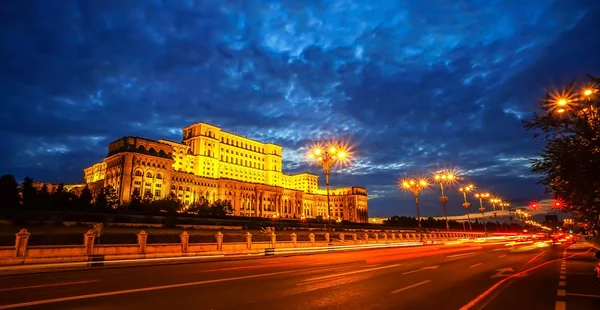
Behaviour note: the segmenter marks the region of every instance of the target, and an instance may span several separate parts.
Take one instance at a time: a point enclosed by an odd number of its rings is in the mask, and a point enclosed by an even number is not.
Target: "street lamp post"
[[[472,232],[472,226],[470,220],[470,216],[468,210],[470,204],[467,200],[467,193],[475,189],[474,185],[470,184],[463,187],[459,188],[459,191],[463,193],[464,201],[464,203],[462,204],[465,209],[469,226],[469,228]],[[464,226],[464,221],[463,224]]]
[[[330,201],[329,180],[329,176],[331,169],[336,163],[340,163],[347,159],[347,152],[340,146],[334,143],[331,143],[328,148],[322,149],[319,147],[314,148],[310,154],[309,153],[309,158],[317,163],[317,165],[322,167],[325,175],[326,185],[327,206],[328,218],[328,227],[330,234],[332,231],[331,212]]]
[[[434,174],[434,180],[440,184],[441,194],[439,198],[442,204],[445,220],[446,226],[446,230],[449,230],[449,225],[447,213],[447,207],[446,205],[448,198],[444,193],[444,188],[443,184],[446,183],[450,183],[455,182],[456,178],[454,174],[448,171],[443,172]]]
[[[513,222],[511,208],[509,203],[503,202],[500,205],[503,212],[506,206],[507,210],[508,208],[509,214],[509,218],[511,226],[512,226],[512,220]],[[504,220],[503,221],[504,223]]]
[[[496,221],[497,226],[497,230],[500,230],[499,222],[497,218],[497,213],[496,204],[501,204],[502,201],[500,199],[496,198],[489,199],[492,204],[493,212],[495,221]]]
[[[485,208],[483,205],[483,200],[484,198],[488,198],[491,195],[488,193],[479,193],[475,194],[475,196],[478,200],[479,198],[480,206],[479,210],[481,213],[484,226],[484,231],[487,232],[487,226],[485,218]]]
[[[411,192],[414,194],[415,198],[418,226],[419,237],[422,242],[422,229],[420,213],[419,200],[419,192],[424,189],[425,189],[429,186],[428,182],[424,179],[408,179],[402,181],[400,185],[403,190]]]

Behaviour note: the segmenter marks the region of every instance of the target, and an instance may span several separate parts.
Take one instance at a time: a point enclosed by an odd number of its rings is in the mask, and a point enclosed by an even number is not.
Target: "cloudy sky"
[[[82,182],[82,169],[106,156],[108,142],[127,135],[181,141],[181,127],[197,122],[209,122],[243,135],[284,145],[284,168],[290,172],[304,171],[319,172],[304,160],[307,145],[316,140],[334,137],[351,141],[356,155],[351,166],[332,173],[332,184],[365,186],[370,194],[370,215],[414,214],[412,195],[399,192],[396,185],[399,178],[430,173],[448,167],[457,168],[465,179],[518,205],[548,198],[528,169],[526,156],[534,156],[540,144],[521,128],[520,120],[529,117],[546,89],[582,77],[586,73],[600,75],[599,0],[524,0],[276,1],[260,0],[202,1],[118,0],[90,1],[2,1],[0,2],[0,97],[3,109],[0,115],[0,172],[51,182]],[[441,215],[438,190],[423,191],[423,215]],[[449,189],[449,214],[463,213],[455,187]]]

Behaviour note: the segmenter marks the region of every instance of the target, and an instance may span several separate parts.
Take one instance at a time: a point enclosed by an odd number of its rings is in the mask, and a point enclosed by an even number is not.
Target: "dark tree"
[[[231,204],[228,200],[222,200],[218,199],[212,204],[211,209],[211,215],[217,216],[221,217],[222,216],[233,214],[234,210]]]
[[[0,176],[0,210],[7,208],[17,208],[19,205],[19,196],[18,183],[13,175],[8,174]]]
[[[145,191],[143,198],[144,203],[148,204],[152,201],[154,196],[153,195],[151,192],[152,191],[146,190],[148,191]]]
[[[526,129],[534,132],[534,138],[540,139],[544,144],[538,157],[530,159],[531,163],[531,170],[541,176],[539,183],[545,186],[547,192],[564,202],[566,211],[586,222],[590,223],[596,231],[600,229],[600,121],[599,113],[600,109],[599,94],[597,89],[589,88],[587,93],[584,89],[576,88],[574,83],[558,94],[549,94],[539,109],[541,113],[535,113],[531,120],[524,121],[523,125]],[[598,85],[600,79],[589,76],[590,82]]]
[[[24,208],[32,209],[36,207],[36,201],[37,191],[35,187],[33,185],[33,179],[27,176],[28,177],[25,177],[20,189],[21,190],[21,194],[22,204]]]
[[[140,196],[140,192],[138,188],[135,188],[130,198],[129,210],[132,211],[138,211],[142,209],[142,197]]]
[[[206,216],[210,215],[210,204],[207,199],[202,196],[198,199],[198,200],[194,202],[187,208],[187,212],[189,213],[196,214],[200,216]]]
[[[119,207],[120,203],[119,197],[117,191],[110,185],[105,188],[106,206],[109,209],[116,209]]]
[[[150,205],[152,209],[158,212],[165,213],[168,215],[174,215],[181,211],[183,205],[181,201],[171,192],[168,196],[163,199],[153,200]]]
[[[90,190],[88,185],[86,184],[82,190],[78,200],[80,202],[78,203],[81,208],[88,209],[92,206],[93,196],[91,190]]]
[[[68,209],[69,209],[69,205],[68,196],[63,184],[62,183],[57,186],[57,187],[55,191],[51,194],[51,209],[57,211]]]
[[[108,205],[106,192],[107,190],[107,188],[101,188],[98,193],[95,199],[95,208],[100,211],[104,211],[106,210]]]
[[[36,199],[36,204],[38,208],[42,209],[47,208],[45,209],[50,208],[51,204],[51,195],[49,192],[47,184],[43,184],[42,188],[38,191]]]

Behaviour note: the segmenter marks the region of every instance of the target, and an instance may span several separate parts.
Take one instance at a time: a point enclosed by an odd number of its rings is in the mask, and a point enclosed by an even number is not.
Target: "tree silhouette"
[[[559,94],[549,94],[539,109],[541,113],[535,113],[533,119],[522,122],[525,128],[534,132],[534,138],[538,138],[545,143],[537,157],[531,159],[531,170],[541,176],[539,183],[545,186],[547,192],[552,194],[554,198],[564,200],[565,210],[579,217],[592,224],[595,230],[600,230],[600,203],[598,199],[600,195],[600,119],[599,115],[600,103],[599,97],[575,97],[578,92],[573,83]],[[600,79],[589,76],[591,83],[600,84]]]
[[[49,192],[47,184],[43,184],[42,188],[37,192],[37,195],[35,201],[36,207],[39,209],[51,209],[51,195]]]
[[[120,204],[119,197],[117,192],[113,187],[109,185],[109,186],[105,187],[106,207],[106,208],[111,209],[116,209],[118,208]]]
[[[79,200],[79,203],[78,203],[81,207],[85,209],[89,209],[92,205],[93,197],[91,190],[90,190],[88,185],[86,184],[82,190],[78,200]]]
[[[153,199],[153,195],[150,190],[146,190],[143,197],[143,200],[145,204],[149,204]]]
[[[138,211],[142,209],[142,197],[140,196],[140,192],[138,188],[135,188],[133,191],[131,196],[130,199],[129,209],[127,210],[134,211]]]
[[[18,183],[13,175],[8,174],[0,176],[0,210],[7,208],[17,208],[19,205],[19,198]]]
[[[28,177],[25,177],[20,189],[21,191],[21,196],[23,208],[32,209],[36,207],[36,199],[37,191],[33,185],[33,179],[27,176]]]
[[[100,211],[102,211],[106,210],[108,205],[107,201],[107,197],[106,193],[107,189],[105,188],[101,188],[98,193],[95,200],[95,208]]]
[[[234,210],[231,204],[228,200],[223,200],[217,199],[211,206],[211,215],[218,216],[223,216],[233,214]]]
[[[194,214],[198,214],[200,216],[206,216],[210,215],[210,204],[207,199],[203,196],[201,196],[198,200],[194,202],[187,208],[187,212]]]
[[[156,210],[158,212],[165,213],[170,216],[176,214],[182,209],[183,205],[181,201],[176,197],[174,193],[170,193],[166,198],[155,200],[150,203],[152,210]]]

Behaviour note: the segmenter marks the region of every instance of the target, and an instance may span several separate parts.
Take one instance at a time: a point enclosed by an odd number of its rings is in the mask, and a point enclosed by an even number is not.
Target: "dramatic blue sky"
[[[254,0],[162,1],[156,0],[48,1],[1,1],[0,6],[0,97],[3,108],[0,115],[0,172],[51,182],[82,182],[82,168],[104,158],[108,143],[124,135],[181,140],[181,127],[203,120],[256,139],[283,144],[286,171],[318,170],[307,165],[303,155],[309,142],[334,136],[352,140],[357,156],[352,166],[332,175],[333,185],[358,185],[368,188],[371,216],[415,213],[411,195],[397,191],[396,181],[404,176],[427,175],[439,168],[454,167],[480,188],[490,190],[518,204],[546,197],[527,167],[525,156],[534,156],[540,144],[521,128],[520,119],[529,117],[545,89],[587,74],[600,74],[600,17],[600,0],[524,0],[282,1]],[[423,192],[423,214],[441,215],[437,190]],[[450,189],[450,214],[463,213],[455,189]]]

